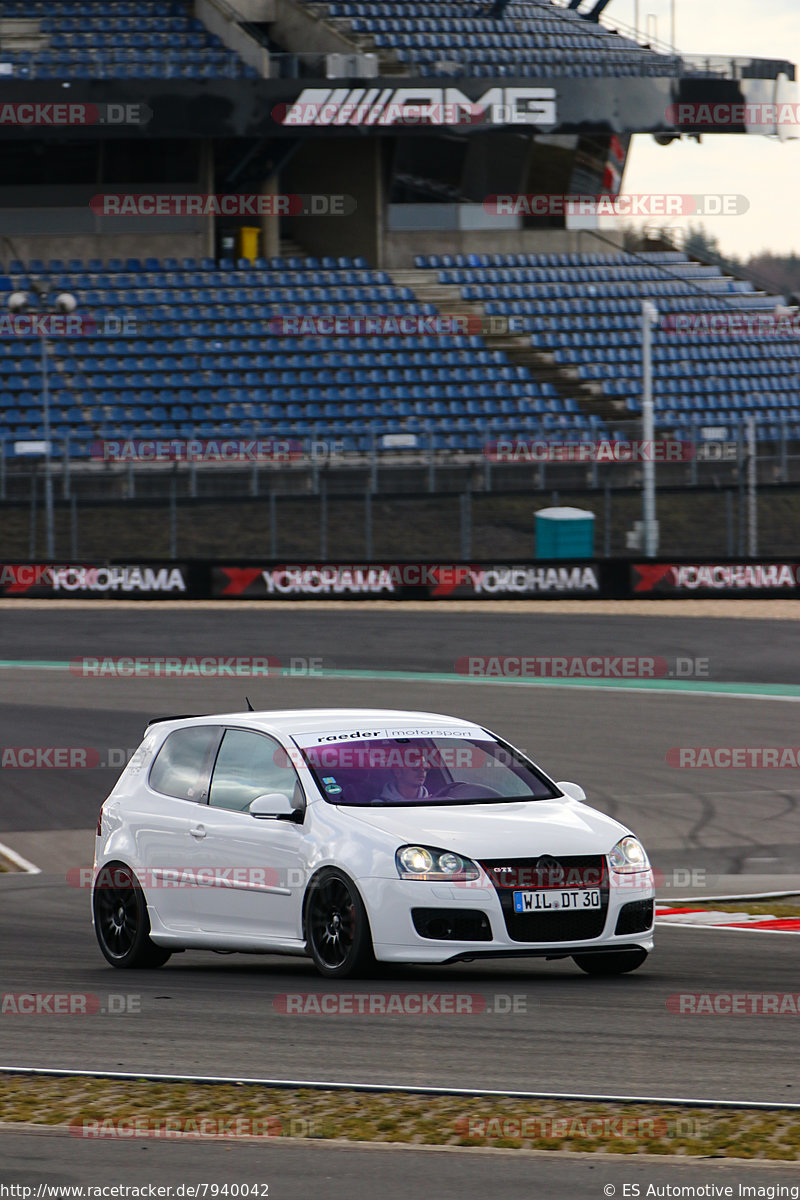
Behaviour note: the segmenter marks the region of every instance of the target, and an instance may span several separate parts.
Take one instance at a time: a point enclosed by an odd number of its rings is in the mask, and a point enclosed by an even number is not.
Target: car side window
[[[213,756],[220,739],[221,727],[205,725],[176,730],[169,734],[158,753],[151,769],[149,779],[150,787],[156,791],[175,798],[202,803],[207,801],[208,779]]]
[[[245,812],[254,798],[267,793],[282,793],[291,799],[300,787],[299,780],[286,752],[280,744],[270,736],[252,731],[229,729],[225,732],[214,767],[209,798],[210,806]]]

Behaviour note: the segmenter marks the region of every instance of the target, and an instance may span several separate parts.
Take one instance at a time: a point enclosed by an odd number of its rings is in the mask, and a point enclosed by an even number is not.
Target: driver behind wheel
[[[428,750],[421,750],[419,746],[409,747],[402,764],[391,768],[391,777],[384,785],[377,800],[387,803],[400,803],[428,798],[431,794],[425,786],[428,773],[433,765]]]

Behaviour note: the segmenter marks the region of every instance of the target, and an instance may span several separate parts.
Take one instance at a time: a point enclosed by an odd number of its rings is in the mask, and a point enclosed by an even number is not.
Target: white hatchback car
[[[653,947],[654,879],[644,848],[625,826],[588,806],[578,785],[554,782],[526,756],[478,724],[436,713],[368,709],[319,709],[184,717],[153,722],[102,808],[97,829],[92,904],[95,930],[103,955],[115,967],[156,967],[184,949],[310,955],[323,976],[338,977],[368,973],[376,961],[424,964],[519,956],[570,957],[589,974],[617,974],[638,968]]]

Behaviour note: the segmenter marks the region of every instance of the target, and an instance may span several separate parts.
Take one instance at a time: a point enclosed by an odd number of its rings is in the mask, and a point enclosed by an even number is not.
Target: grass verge
[[[205,1140],[219,1138],[286,1137],[464,1147],[486,1147],[692,1157],[703,1156],[792,1161],[800,1158],[800,1113],[789,1111],[728,1110],[505,1099],[272,1089],[251,1085],[205,1085],[0,1075],[0,1121],[68,1127],[74,1137],[123,1139],[190,1136]]]

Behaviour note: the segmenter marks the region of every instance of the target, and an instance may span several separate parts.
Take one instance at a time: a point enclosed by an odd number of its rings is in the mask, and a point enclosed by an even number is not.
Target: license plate
[[[584,911],[602,908],[600,890],[594,889],[572,890],[549,889],[536,891],[516,891],[513,895],[515,913],[534,913],[552,911]]]

